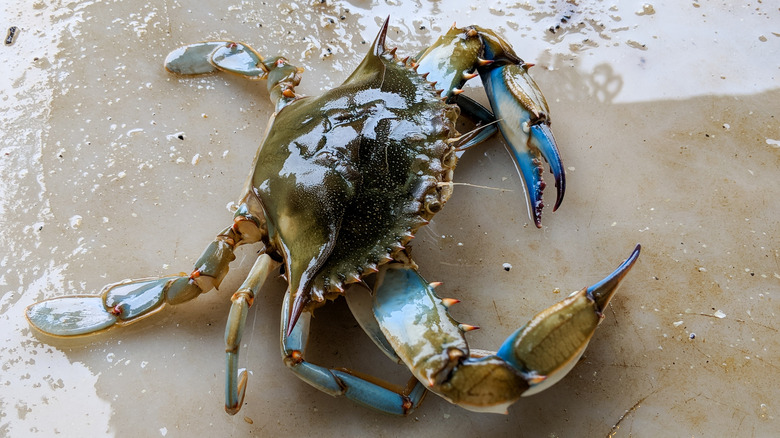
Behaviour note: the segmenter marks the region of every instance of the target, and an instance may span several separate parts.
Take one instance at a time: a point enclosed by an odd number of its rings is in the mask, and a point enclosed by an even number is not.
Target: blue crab
[[[406,415],[417,407],[428,390],[472,411],[502,412],[521,396],[539,392],[562,378],[580,358],[602,317],[602,312],[639,255],[639,247],[611,274],[594,286],[582,289],[540,313],[510,336],[496,352],[469,349],[463,334],[476,327],[455,322],[446,309],[458,300],[439,297],[418,272],[406,246],[419,228],[427,224],[451,196],[454,169],[460,152],[499,132],[504,136],[526,184],[534,222],[540,226],[542,207],[541,157],[549,163],[557,188],[556,209],[564,198],[565,172],[550,127],[547,104],[524,64],[504,39],[492,31],[476,26],[454,27],[413,59],[400,59],[385,43],[388,24],[386,20],[366,57],[343,84],[314,99],[295,94],[302,70],[280,57],[265,59],[245,44],[225,41],[197,43],[175,50],[167,57],[165,67],[175,74],[192,75],[226,71],[251,79],[265,79],[275,107],[231,225],[222,230],[205,250],[189,275],[130,280],[105,286],[101,294],[65,296],[33,304],[25,311],[31,326],[48,335],[66,337],[91,334],[138,321],[166,307],[188,301],[220,285],[239,245],[261,242],[264,247],[241,287],[233,294],[226,330],[226,411],[235,415],[243,404],[248,374],[238,368],[239,347],[247,313],[259,288],[273,272],[281,272],[288,283],[281,319],[281,348],[284,362],[300,379],[333,396],[343,395],[358,403],[391,414]],[[320,366],[304,359],[312,310],[344,294],[356,320],[385,355],[409,368],[414,377],[403,390],[366,375]],[[460,94],[464,82],[477,76],[482,78],[491,110]],[[484,126],[465,135],[457,132],[455,122],[461,114]]]

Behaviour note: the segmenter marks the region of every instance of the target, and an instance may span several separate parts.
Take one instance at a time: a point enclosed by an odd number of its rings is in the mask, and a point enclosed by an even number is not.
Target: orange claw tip
[[[465,80],[469,80],[478,76],[478,73],[474,72],[476,73],[463,73],[463,77]]]
[[[477,326],[468,324],[464,324],[462,323],[458,325],[458,326],[462,332],[468,332],[479,329],[481,327]]]
[[[462,89],[455,88],[452,90],[452,94],[454,95],[458,95],[464,92],[464,90]]]
[[[452,305],[460,303],[461,301],[457,299],[451,298],[443,298],[442,301],[442,303],[445,307],[450,308]]]
[[[484,66],[492,64],[495,61],[486,59],[478,58],[477,61],[479,66]]]
[[[285,89],[282,93],[285,97],[290,98],[294,98],[295,96],[295,94],[291,89],[287,88],[289,89]]]

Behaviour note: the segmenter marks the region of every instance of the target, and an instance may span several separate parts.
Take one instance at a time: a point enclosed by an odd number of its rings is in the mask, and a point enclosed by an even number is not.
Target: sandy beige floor
[[[620,8],[599,2],[488,2],[489,8],[461,0],[455,9],[442,3],[299,1],[280,6],[239,2],[46,2],[28,0],[5,5],[2,26],[20,28],[13,45],[0,47],[3,74],[0,78],[0,226],[0,436],[274,436],[279,434],[337,436],[768,436],[780,430],[778,303],[780,296],[780,110],[780,12],[763,1],[733,8],[709,2],[623,2]],[[392,14],[390,38],[406,55],[415,53],[452,24],[482,24],[505,33],[523,57],[538,64],[533,72],[549,101],[569,177],[565,203],[557,213],[546,212],[542,231],[529,224],[522,188],[500,140],[466,153],[455,176],[461,185],[443,213],[415,239],[415,254],[428,279],[445,281],[439,292],[464,301],[453,311],[458,319],[484,327],[469,335],[473,345],[493,348],[535,312],[609,272],[640,241],[644,250],[581,363],[557,387],[513,405],[507,416],[470,413],[432,396],[408,419],[391,418],[317,392],[288,373],[278,356],[278,323],[283,285],[277,281],[264,290],[251,314],[241,361],[252,371],[244,409],[233,418],[222,410],[224,332],[229,296],[253,262],[252,250],[241,251],[224,288],[126,329],[87,341],[47,343],[32,334],[22,315],[29,303],[58,295],[94,292],[109,281],[188,270],[206,243],[232,217],[225,205],[237,196],[271,108],[264,87],[223,76],[189,79],[172,78],[160,67],[166,53],[181,44],[207,39],[240,38],[268,55],[281,52],[307,69],[300,91],[311,95],[343,80],[360,59],[387,14]],[[384,359],[361,333],[341,302],[318,311],[312,357],[324,364],[351,367],[405,381],[405,372]],[[467,92],[481,98],[480,86]]]

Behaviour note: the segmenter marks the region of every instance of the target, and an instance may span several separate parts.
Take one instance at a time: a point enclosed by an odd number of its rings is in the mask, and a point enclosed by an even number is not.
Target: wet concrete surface
[[[0,268],[0,435],[5,436],[263,436],[289,434],[405,436],[491,435],[500,436],[770,436],[779,429],[780,391],[774,381],[780,361],[777,317],[780,288],[780,184],[780,123],[776,104],[780,99],[780,12],[763,3],[732,7],[707,3],[625,2],[619,7],[595,2],[489,2],[487,6],[392,2],[290,2],[280,6],[239,2],[120,2],[46,3],[35,1],[4,6],[7,23],[19,27],[13,44],[0,48],[6,74],[0,80],[0,177]],[[253,263],[254,249],[242,249],[221,289],[128,327],[93,338],[65,341],[35,336],[22,316],[26,305],[62,294],[93,293],[114,280],[188,271],[204,246],[232,219],[227,207],[238,195],[271,109],[264,85],[218,75],[199,78],[174,78],[160,67],[167,52],[185,43],[211,39],[238,39],[269,55],[280,53],[307,69],[299,91],[310,96],[342,81],[359,62],[386,15],[391,14],[389,38],[404,54],[414,54],[453,24],[480,24],[502,32],[525,59],[538,65],[532,71],[549,102],[568,177],[566,199],[558,212],[545,211],[542,230],[535,229],[526,212],[524,190],[500,139],[466,152],[455,174],[459,184],[446,208],[414,239],[414,255],[427,279],[445,282],[437,292],[463,301],[452,312],[457,319],[483,327],[468,336],[473,347],[493,348],[539,310],[610,272],[639,241],[644,251],[608,311],[581,363],[559,385],[512,405],[507,416],[470,413],[432,395],[407,419],[389,417],[315,391],[286,370],[279,356],[278,337],[283,282],[270,281],[251,312],[240,361],[251,371],[245,407],[234,418],[223,412],[224,332],[230,295]],[[310,358],[328,366],[355,368],[403,384],[408,374],[385,358],[362,333],[341,300],[316,312]],[[480,85],[466,91],[484,102]]]

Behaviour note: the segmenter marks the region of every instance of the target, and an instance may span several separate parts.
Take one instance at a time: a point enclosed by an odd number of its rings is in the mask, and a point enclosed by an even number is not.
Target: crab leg
[[[173,51],[167,56],[164,65],[169,72],[182,75],[189,75],[206,74],[221,71],[232,73],[251,80],[267,79],[267,87],[272,100],[276,105],[277,111],[299,97],[294,91],[294,87],[300,83],[302,69],[289,64],[285,58],[280,56],[264,59],[259,53],[249,46],[243,43],[230,41],[211,41],[193,44],[181,47]]]
[[[490,30],[474,26],[459,28],[453,27],[417,57],[417,72],[424,74],[440,88],[449,101],[458,104],[465,115],[483,122],[487,121],[489,112],[470,99],[459,96],[466,81],[479,75],[483,82],[493,113],[489,117],[497,120],[498,128],[506,140],[527,188],[533,218],[537,227],[541,227],[542,195],[545,185],[541,177],[541,158],[546,160],[555,179],[557,195],[554,211],[561,205],[565,190],[565,172],[558,149],[550,128],[549,108],[544,97],[528,71],[531,66],[516,55],[508,42]],[[479,136],[479,140],[468,139],[467,147],[487,138],[494,130],[490,127]]]
[[[630,257],[601,282],[572,294],[565,299],[538,314],[525,325],[510,336],[496,352],[470,351],[462,334],[474,327],[456,323],[446,311],[450,301],[440,299],[429,284],[413,269],[399,264],[385,265],[375,286],[374,313],[387,341],[420,382],[446,399],[469,410],[502,413],[521,396],[530,395],[547,388],[565,376],[578,361],[603,316],[603,310],[638,257],[640,249],[638,244]]]
[[[26,310],[25,314],[31,326],[45,334],[64,337],[94,334],[116,326],[122,326],[135,322],[161,310],[167,304],[176,305],[192,299],[205,292],[218,287],[228,271],[229,263],[236,258],[232,253],[236,246],[259,241],[263,233],[264,222],[248,213],[245,204],[236,213],[233,225],[222,231],[200,256],[191,273],[159,278],[147,278],[123,281],[105,286],[99,295],[76,295],[59,297],[32,304]]]
[[[342,368],[338,369],[328,368],[308,362],[304,358],[311,320],[311,312],[302,313],[288,336],[289,320],[290,291],[285,296],[282,312],[281,337],[282,356],[286,365],[302,380],[317,389],[333,396],[344,396],[359,404],[388,414],[404,416],[409,414],[419,405],[427,391],[416,379],[412,378],[406,388],[400,388],[371,376]]]
[[[275,261],[267,254],[261,254],[255,262],[250,272],[242,285],[233,295],[231,299],[232,303],[225,331],[226,353],[225,409],[229,414],[234,415],[239,411],[244,399],[247,380],[246,370],[238,370],[238,356],[241,338],[244,330],[248,310],[253,303],[256,294],[271,273],[279,267],[280,263]]]

